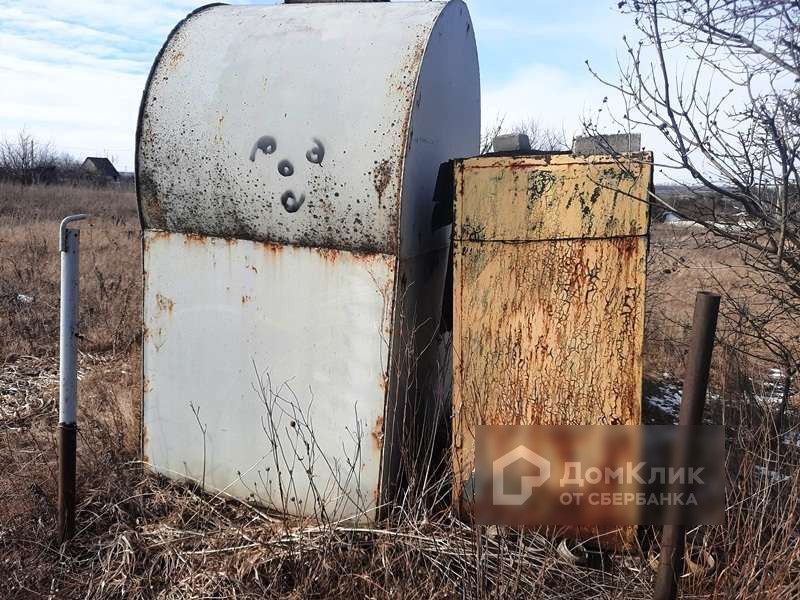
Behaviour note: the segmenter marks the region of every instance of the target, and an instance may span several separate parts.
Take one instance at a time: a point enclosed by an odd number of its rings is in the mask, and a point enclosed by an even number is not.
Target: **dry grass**
[[[645,376],[651,380],[668,379],[682,380],[691,332],[692,314],[696,292],[703,290],[720,293],[725,300],[726,295],[749,297],[755,303],[753,284],[736,249],[715,247],[713,236],[697,228],[658,223],[653,225],[648,260],[645,349]],[[784,365],[777,361],[750,339],[741,335],[740,326],[735,321],[735,308],[722,303],[711,374],[712,386],[723,397],[740,397],[754,394],[753,385],[764,382],[771,368],[782,369]],[[787,339],[796,336],[796,324],[776,319],[777,334]],[[770,298],[758,298],[764,303]]]
[[[0,184],[0,315],[0,337],[3,341],[0,360],[16,355],[51,355],[57,351],[59,279],[58,226],[62,217],[78,212],[88,212],[94,217],[81,226],[81,292],[82,300],[81,327],[86,338],[82,344],[82,350],[94,352],[127,352],[136,342],[139,335],[139,316],[141,303],[139,226],[134,193],[112,190],[55,186],[47,187]]]
[[[361,597],[448,598],[455,597],[648,598],[654,576],[646,555],[614,558],[603,571],[570,563],[557,549],[557,537],[543,533],[483,530],[460,523],[447,513],[433,514],[416,506],[405,507],[396,521],[370,529],[327,521],[320,525],[282,518],[238,500],[205,494],[197,486],[167,481],[144,472],[138,458],[140,267],[138,225],[132,193],[68,188],[0,188],[0,476],[0,596],[11,598],[168,598]],[[685,578],[685,597],[753,598],[800,598],[797,500],[800,495],[797,450],[776,438],[767,410],[743,410],[741,372],[734,383],[729,362],[735,359],[745,373],[759,374],[765,366],[745,364],[723,347],[716,353],[714,383],[725,403],[723,416],[730,435],[728,512],[725,526],[699,528],[690,535],[695,554],[708,551],[718,563],[714,570]],[[84,340],[80,362],[79,535],[63,549],[55,541],[55,453],[58,292],[57,222],[63,215],[80,210],[98,215],[82,229],[82,295]],[[685,233],[656,226],[651,255],[646,365],[649,377],[681,377],[694,290],[710,285],[700,264],[713,267],[726,258],[695,249]],[[30,303],[19,299],[19,294],[34,298]],[[735,271],[723,274],[735,282]]]
[[[688,537],[696,546],[710,550],[718,565],[712,576],[687,581],[683,593],[722,598],[800,598],[800,425],[796,389],[790,421],[780,436],[776,431],[777,393],[773,370],[781,366],[741,353],[744,343],[723,308],[718,326],[717,341],[712,362],[711,387],[719,399],[706,409],[713,422],[725,425],[728,454],[727,521],[724,526],[699,528]],[[694,299],[697,291],[706,290],[723,294],[741,289],[746,274],[735,248],[718,249],[709,236],[696,228],[654,223],[648,262],[648,286],[645,355],[645,376],[647,381],[682,380],[686,364]],[[787,327],[781,334],[788,336],[797,334]]]

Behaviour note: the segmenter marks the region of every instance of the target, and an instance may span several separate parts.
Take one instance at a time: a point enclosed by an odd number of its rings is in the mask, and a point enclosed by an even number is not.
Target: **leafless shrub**
[[[23,130],[18,133],[16,139],[3,141],[0,145],[0,180],[13,181],[22,184],[30,184],[50,181],[55,179],[59,159],[49,145],[38,141],[30,134]]]
[[[492,152],[494,139],[503,132],[503,128],[505,119],[499,116],[495,119],[494,123],[486,127],[481,134],[480,151],[481,155]]]
[[[701,529],[692,539],[703,539],[706,547],[712,549],[718,565],[710,580],[689,581],[684,593],[703,593],[726,598],[795,598],[800,592],[800,533],[798,527],[798,494],[800,490],[800,447],[794,437],[792,445],[775,444],[772,424],[765,422],[752,423],[746,411],[734,404],[728,407],[726,418],[729,441],[726,523],[721,526]]]
[[[602,110],[596,118],[585,119],[584,128],[596,136],[606,119],[621,129],[645,128],[657,132],[670,151],[657,160],[665,177],[689,178],[695,186],[674,178],[688,200],[684,207],[710,190],[720,201],[711,214],[683,208],[662,195],[651,193],[652,202],[694,223],[710,234],[701,238],[704,248],[733,252],[725,266],[739,278],[734,284],[723,284],[719,271],[709,274],[709,280],[723,296],[722,315],[737,343],[728,347],[755,360],[773,364],[785,374],[784,401],[779,410],[778,428],[782,427],[793,383],[800,366],[800,348],[793,324],[800,319],[800,186],[798,175],[800,160],[799,32],[800,6],[789,0],[709,3],[691,0],[620,1],[619,8],[634,19],[640,39],[624,41],[630,60],[621,64],[618,78],[606,78],[590,69],[625,105],[621,115]]]
[[[264,407],[265,441],[283,472],[274,486],[282,497],[269,497],[269,503],[279,511],[272,512],[222,493],[204,493],[197,482],[174,483],[143,473],[138,466],[98,442],[108,442],[120,425],[108,420],[105,434],[90,428],[81,447],[84,471],[79,512],[80,533],[68,547],[57,549],[52,543],[53,507],[12,519],[0,537],[0,546],[11,550],[10,559],[0,565],[0,573],[7,568],[12,593],[22,597],[31,590],[51,589],[61,597],[102,598],[121,595],[148,598],[182,598],[188,596],[291,597],[523,597],[556,598],[572,597],[647,598],[649,593],[647,567],[642,561],[639,575],[626,570],[602,573],[564,559],[555,541],[538,532],[479,528],[455,519],[448,510],[433,514],[410,504],[400,504],[397,518],[378,523],[346,519],[330,507],[332,498],[351,488],[358,456],[321,457],[310,420],[295,396],[263,374],[255,388]],[[308,456],[315,456],[315,464],[328,466],[308,475],[318,474],[313,519],[295,517],[280,510],[297,508],[296,462],[308,463]],[[198,412],[198,435],[203,435],[202,413]],[[341,469],[328,468],[337,461],[346,466]],[[42,497],[49,498],[53,488],[44,489]],[[321,482],[332,476],[333,487]]]
[[[188,596],[285,597],[428,597],[649,598],[657,549],[650,555],[619,556],[601,572],[573,562],[562,554],[555,532],[476,527],[457,519],[447,510],[432,514],[412,505],[398,506],[400,518],[370,525],[342,519],[332,511],[316,511],[312,520],[269,511],[242,500],[204,492],[192,482],[171,482],[144,473],[114,448],[130,447],[114,441],[114,433],[126,426],[107,419],[104,428],[92,426],[82,433],[82,480],[78,538],[62,550],[53,545],[53,490],[48,478],[33,477],[35,503],[2,525],[0,545],[5,557],[0,568],[13,597],[24,597],[34,590],[57,593],[59,597],[104,598],[110,597],[179,598]],[[699,568],[684,579],[685,592],[696,597],[753,598],[794,598],[798,591],[797,499],[800,488],[796,451],[775,448],[768,427],[745,431],[732,412],[727,420],[738,434],[730,442],[727,524],[701,528],[690,533],[689,555]],[[269,432],[290,430],[293,439],[314,440],[314,432],[293,395],[264,375],[262,381],[266,446],[280,446],[284,437]],[[286,498],[271,497],[272,506],[292,508],[296,488],[287,469],[279,492]],[[305,446],[275,447],[278,464],[291,465],[291,456],[307,457]],[[49,446],[34,451],[34,461],[20,453],[13,460],[26,462],[29,475],[53,450]],[[326,493],[339,494],[353,473],[347,467],[333,476],[344,478]],[[329,463],[332,457],[316,456],[316,464]],[[327,504],[320,484],[320,506]]]
[[[527,135],[532,149],[538,151],[561,151],[568,150],[570,146],[565,132],[543,126],[540,122],[533,118],[523,119],[510,127],[506,127],[505,118],[498,116],[492,125],[486,127],[481,135],[480,154],[486,154],[492,152],[494,139],[504,133],[517,133]]]
[[[540,122],[533,118],[529,118],[520,121],[512,127],[510,132],[524,134],[528,136],[532,149],[540,151],[564,151],[570,148],[565,131],[561,131],[543,126]]]

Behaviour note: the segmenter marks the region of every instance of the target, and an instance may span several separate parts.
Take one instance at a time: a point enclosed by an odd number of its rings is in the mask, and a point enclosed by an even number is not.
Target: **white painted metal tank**
[[[438,331],[450,230],[432,226],[436,173],[441,162],[478,152],[480,108],[477,52],[468,10],[461,0],[446,2],[313,3],[270,6],[209,6],[195,11],[173,30],[156,60],[143,96],[137,135],[137,190],[144,235],[143,454],[153,469],[170,477],[196,479],[209,488],[299,514],[374,518],[376,506],[390,501],[400,480],[401,460],[418,450],[420,426],[432,421],[430,382],[436,357],[431,345]]]

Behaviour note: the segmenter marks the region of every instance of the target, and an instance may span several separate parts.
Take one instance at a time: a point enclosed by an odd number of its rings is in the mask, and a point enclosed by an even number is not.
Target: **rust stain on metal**
[[[165,296],[157,292],[156,297],[156,301],[158,306],[161,310],[172,314],[174,306],[174,302],[172,299]]]
[[[462,484],[472,473],[475,427],[484,424],[631,424],[640,422],[648,213],[646,199],[653,166],[638,162],[635,178],[625,177],[618,166],[556,154],[548,160],[542,157],[490,157],[464,160],[456,164],[454,267],[453,430],[454,500],[459,498]]]
[[[151,244],[157,240],[164,240],[177,235],[185,245],[206,245],[214,241],[218,241],[230,247],[234,246],[242,241],[236,238],[209,236],[188,232],[174,232],[158,230],[151,230],[144,243]],[[347,251],[325,246],[308,248],[313,252],[320,255],[325,261],[335,262],[346,254],[349,261],[368,263],[374,261],[376,256],[383,256],[388,264],[393,264],[394,256],[368,251]],[[264,252],[271,255],[279,255],[293,247],[275,243],[252,241]],[[248,263],[245,268],[257,274],[259,269],[254,265]]]
[[[379,451],[383,448],[384,438],[384,420],[383,415],[379,416],[373,429],[371,433],[373,441],[374,447]]]
[[[200,245],[205,245],[207,242],[208,236],[201,235],[194,233],[183,233],[183,238],[184,244],[189,245],[195,244]]]
[[[147,217],[152,223],[151,227],[155,229],[163,229],[165,225],[164,211],[161,200],[154,188],[154,184],[148,175],[143,174],[137,177],[137,188],[142,196],[147,195],[149,199],[146,206]]]
[[[373,179],[376,191],[378,195],[379,201],[382,201],[385,192],[391,180],[393,169],[392,160],[387,159],[380,162],[373,171]]]
[[[314,248],[313,251],[321,256],[325,260],[330,262],[334,262],[338,259],[340,255],[340,251],[336,249],[330,248]]]
[[[278,255],[282,254],[286,247],[278,244],[264,242],[259,244],[262,250],[267,254],[274,255]]]
[[[178,51],[171,55],[169,62],[170,66],[170,67],[174,67],[183,60],[184,56],[185,56],[183,52],[179,51]]]
[[[582,160],[572,155],[517,157],[491,157],[466,160],[462,163],[470,176],[461,181],[462,194],[455,235],[457,239],[510,241],[594,238],[604,238],[646,234],[648,219],[647,191],[649,184],[651,155],[647,153],[621,166],[607,158],[588,157]]]

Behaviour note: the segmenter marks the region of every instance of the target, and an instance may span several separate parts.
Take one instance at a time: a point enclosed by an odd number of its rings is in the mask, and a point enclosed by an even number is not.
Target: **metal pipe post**
[[[684,381],[679,423],[680,426],[701,426],[709,377],[720,299],[719,295],[707,292],[698,292],[696,299],[693,320],[691,344]],[[680,508],[677,508],[663,528],[660,557],[654,593],[654,600],[673,600],[677,597],[679,582],[684,566],[685,526],[682,522]],[[689,436],[678,436],[679,447],[675,449],[675,467],[685,467],[691,452]]]
[[[58,532],[62,543],[73,537],[75,526],[76,486],[77,398],[77,370],[76,359],[79,318],[79,230],[66,228],[69,223],[87,218],[89,215],[74,215],[63,219],[59,231],[59,245],[61,260],[60,336],[58,455]]]

